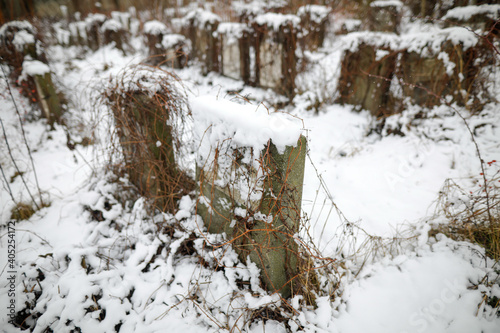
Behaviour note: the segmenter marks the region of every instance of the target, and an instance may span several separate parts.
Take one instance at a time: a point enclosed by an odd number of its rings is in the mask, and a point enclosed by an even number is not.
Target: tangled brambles
[[[500,170],[494,171],[496,160],[487,162],[490,176],[486,176],[483,172],[478,179],[473,179],[476,188],[468,191],[452,180],[447,180],[443,188],[440,193],[439,203],[442,210],[450,223],[442,226],[438,226],[437,231],[441,232],[450,237],[461,240],[467,240],[480,245],[485,248],[485,254],[496,261],[500,260]]]
[[[108,87],[104,94],[104,101],[112,112],[115,123],[114,133],[119,140],[125,163],[125,167],[133,184],[138,187],[140,194],[152,200],[153,207],[170,212],[175,212],[178,199],[190,192],[193,187],[193,182],[176,164],[176,154],[179,150],[185,122],[188,113],[186,99],[179,80],[175,75],[160,69],[143,65],[129,67],[116,77],[111,79]]]

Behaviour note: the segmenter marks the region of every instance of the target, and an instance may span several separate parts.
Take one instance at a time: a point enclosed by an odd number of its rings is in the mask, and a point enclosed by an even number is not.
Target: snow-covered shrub
[[[180,146],[180,138],[184,127],[184,119],[187,115],[186,98],[179,80],[174,74],[156,68],[140,65],[127,68],[117,76],[111,79],[103,99],[115,119],[116,135],[120,142],[126,169],[133,184],[137,186],[141,194],[151,200],[154,207],[166,211],[174,212],[177,208],[177,199],[190,192],[192,183],[183,171],[177,167],[175,155]]]
[[[446,217],[449,223],[436,225],[436,231],[441,232],[452,238],[460,240],[468,240],[474,243],[478,243],[485,248],[485,255],[497,261],[500,259],[500,169],[497,160],[492,160],[483,164],[482,172],[479,175],[468,180],[467,184],[461,184],[454,180],[448,179],[440,192],[438,207]]]

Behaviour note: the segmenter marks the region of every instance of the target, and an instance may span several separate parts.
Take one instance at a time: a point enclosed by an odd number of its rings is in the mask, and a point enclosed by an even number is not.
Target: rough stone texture
[[[108,45],[114,43],[116,48],[126,53],[128,46],[129,35],[128,31],[120,25],[120,28],[114,29],[107,29],[103,26],[103,44]]]
[[[70,45],[74,45],[81,46],[86,45],[87,41],[86,34],[86,23],[82,21],[76,21],[78,22],[73,22],[69,23],[68,27],[70,34],[70,42],[69,40]]]
[[[446,27],[452,27],[459,26],[468,28],[474,31],[479,30],[489,38],[500,38],[500,25],[499,21],[500,17],[500,10],[497,6],[497,10],[485,10],[469,17],[465,18],[458,17],[461,15],[454,15],[454,10],[448,12],[443,18],[445,28]],[[471,11],[475,11],[481,9],[481,6],[467,6],[466,9]],[[455,8],[459,10],[463,8]]]
[[[168,188],[163,184],[161,172],[165,170],[175,170],[175,161],[171,127],[167,124],[168,118],[167,113],[162,110],[162,104],[155,101],[154,97],[150,97],[147,92],[128,93],[122,104],[113,110],[117,124],[120,142],[123,149],[127,170],[131,181],[139,190],[142,195],[155,200],[155,207],[164,207],[163,197],[170,194]],[[158,147],[157,142],[162,143]],[[137,133],[141,134],[139,139]]]
[[[209,203],[208,205],[199,200],[197,207],[197,212],[204,220],[209,232],[214,233],[226,233],[228,240],[232,240],[232,244],[242,261],[249,259],[260,268],[262,280],[267,289],[272,292],[279,292],[285,299],[291,295],[291,282],[298,273],[297,265],[299,260],[298,247],[293,237],[299,230],[299,226],[306,151],[306,138],[302,136],[295,147],[287,147],[281,155],[272,143],[260,153],[265,172],[264,178],[263,195],[260,201],[250,201],[245,199],[232,187],[221,188],[212,184],[216,181],[213,171],[197,168],[197,177],[200,181],[201,193]],[[237,208],[243,208],[252,213],[258,212],[272,217],[272,221],[244,218],[236,214]],[[250,184],[255,179],[257,172],[250,168],[249,174]]]
[[[175,68],[184,68],[187,64],[189,56],[188,56],[190,48],[189,41],[184,38],[186,37],[176,34],[171,35],[165,35],[162,44],[164,48],[165,54],[164,52],[165,58],[164,62],[170,67]],[[171,37],[175,37],[176,41],[172,43],[165,43],[165,40]]]
[[[316,50],[323,45],[324,40],[326,33],[327,27],[329,22],[328,15],[320,16],[314,13],[310,6],[305,6],[298,9],[300,10],[298,11],[301,21],[301,35],[299,39],[299,42],[303,50]],[[321,7],[325,8],[326,13],[326,7],[322,6]]]
[[[102,38],[100,29],[103,23],[103,21],[93,20],[89,22],[88,22],[86,27],[87,43],[91,50],[95,51],[99,49],[99,48],[102,44]]]
[[[44,115],[47,119],[49,124],[53,126],[54,124],[59,122],[63,112],[62,104],[60,99],[53,84],[52,77],[50,73],[46,73],[43,75],[35,75],[33,78],[36,88],[37,99],[40,106]]]
[[[191,15],[186,21],[183,28],[183,35],[187,36],[190,40],[192,45],[192,56],[198,59],[202,64],[202,70],[204,74],[208,74],[211,71],[219,72],[219,51],[218,38],[216,37],[216,33],[220,20],[220,19],[211,21],[209,20],[201,20],[197,15]]]
[[[353,32],[360,31],[360,30],[362,26],[362,21],[357,19],[346,19],[341,25],[340,30],[335,33],[340,34],[347,34]]]
[[[278,43],[273,43],[272,39],[268,37],[260,41],[259,50],[259,86],[279,90],[282,83],[284,60],[282,56],[283,52],[283,45]]]
[[[38,54],[37,49],[37,43],[36,32],[33,26],[26,21],[14,21],[1,26],[3,31],[0,37],[0,54],[6,63],[13,68],[17,75],[20,73],[21,67],[25,57],[29,57],[32,59],[37,59],[46,62],[45,56],[42,54]],[[31,35],[33,38],[32,42],[24,44],[21,50],[20,46],[15,44],[14,39],[19,32],[26,35]]]
[[[165,54],[165,51],[161,44],[162,40],[163,40],[164,34],[160,33],[161,34],[144,33],[144,38],[145,44],[148,49],[148,54],[149,56],[146,62],[155,66],[161,64],[166,59],[161,55]]]
[[[37,60],[45,64],[47,63],[46,57],[37,45],[39,42],[36,38],[36,32],[32,26],[26,22],[11,22],[13,23],[2,26],[5,29],[0,39],[0,45],[1,49],[0,54],[5,60],[8,65],[12,67],[13,71],[12,73],[14,80],[18,79],[26,60]],[[23,87],[24,91],[28,96],[32,96],[39,105],[43,116],[47,118],[49,124],[52,126],[59,121],[63,112],[63,108],[60,97],[57,93],[53,83],[51,73],[47,72],[42,75],[35,75],[26,78]],[[21,33],[33,36],[32,42],[20,45],[15,45],[15,34]]]
[[[395,111],[390,107],[390,86],[396,65],[397,57],[397,52],[387,48],[383,49],[385,55],[377,57],[377,47],[366,44],[360,44],[357,51],[346,51],[342,60],[341,75],[339,81],[339,91],[340,93],[339,102],[356,105],[360,106],[363,109],[369,110],[373,115],[378,117],[391,114]]]
[[[369,30],[374,31],[388,32],[399,33],[399,27],[401,19],[401,6],[393,5],[392,2],[377,1],[371,4],[369,12],[368,22],[368,26]]]
[[[460,105],[468,104],[471,109],[480,109],[479,101],[475,100],[476,93],[478,88],[479,80],[478,74],[480,69],[480,64],[477,60],[480,53],[484,51],[477,47],[471,47],[466,50],[460,45],[454,45],[452,42],[448,41],[442,45],[440,52],[433,52],[426,48],[422,49],[420,53],[414,52],[403,52],[399,68],[398,75],[405,84],[403,87],[404,96],[410,97],[415,104],[430,107],[442,104],[442,98],[453,97],[449,101],[458,103]]]

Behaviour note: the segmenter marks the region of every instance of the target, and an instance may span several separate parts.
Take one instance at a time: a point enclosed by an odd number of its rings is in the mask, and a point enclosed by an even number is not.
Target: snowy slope
[[[484,249],[470,243],[454,241],[442,235],[427,237],[431,221],[444,222],[444,218],[437,208],[438,194],[448,177],[476,192],[480,169],[475,147],[462,119],[444,106],[432,109],[433,116],[415,123],[411,118],[421,110],[415,106],[387,119],[387,124],[402,124],[405,136],[373,134],[376,120],[366,112],[354,112],[351,107],[327,103],[318,114],[306,110],[309,101],[304,94],[285,110],[303,119],[310,149],[304,184],[303,209],[312,240],[324,256],[338,260],[338,273],[331,277],[341,282],[336,297],[328,297],[326,291],[316,299],[316,307],[303,305],[298,296],[291,300],[288,312],[277,295],[268,295],[258,285],[258,268],[240,263],[231,247],[208,248],[205,238],[222,243],[218,236],[204,234],[202,221],[195,213],[193,200],[185,196],[176,215],[147,213],[144,200],[133,193],[125,175],[116,175],[106,168],[108,143],[105,123],[95,103],[96,94],[110,76],[139,61],[141,56],[126,56],[108,46],[88,55],[82,60],[76,59],[77,50],[53,47],[51,66],[71,103],[67,127],[58,126],[51,132],[42,120],[22,122],[33,158],[34,170],[23,139],[21,126],[3,79],[0,83],[0,114],[13,157],[8,155],[5,137],[1,143],[0,161],[7,180],[0,191],[1,225],[7,224],[13,204],[7,187],[18,201],[30,202],[23,178],[36,198],[38,192],[35,170],[44,201],[51,204],[16,225],[17,264],[16,303],[20,311],[27,302],[31,313],[24,322],[35,332],[43,332],[49,327],[55,332],[151,332],[219,332],[223,331],[272,332],[498,332],[500,328],[498,310],[487,304],[486,297],[500,297],[498,264],[484,257]],[[176,71],[193,96],[218,95],[242,89],[240,94],[271,106],[283,98],[269,91],[244,86],[240,82],[211,73],[202,77],[199,65]],[[465,110],[460,109],[476,132],[476,140],[485,161],[500,160],[500,105],[491,103],[480,115],[469,116]],[[310,92],[322,89],[324,77],[335,79],[340,63],[340,49],[345,43],[333,42],[313,56],[317,62],[300,79]],[[7,276],[7,229],[2,227],[0,235],[1,305],[0,332],[22,332],[8,323],[4,305],[9,303]],[[90,146],[76,145],[73,151],[67,146],[67,133],[75,143],[94,130],[98,131],[96,143]],[[24,98],[13,90],[13,96],[23,116],[27,116],[30,107]],[[24,174],[16,177],[15,160]],[[489,172],[495,173],[499,166],[493,163]],[[323,78],[316,74],[327,68]]]

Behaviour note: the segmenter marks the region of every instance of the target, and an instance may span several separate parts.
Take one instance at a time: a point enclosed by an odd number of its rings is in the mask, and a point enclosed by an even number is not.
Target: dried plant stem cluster
[[[186,102],[185,97],[176,85],[178,79],[172,74],[153,67],[140,66],[127,69],[109,86],[104,95],[105,99],[114,117],[116,134],[119,139],[125,162],[125,167],[133,184],[137,186],[141,194],[151,199],[154,207],[164,211],[175,212],[177,208],[177,200],[189,193],[192,187],[192,180],[181,170],[176,166],[176,152],[180,145],[179,139],[181,136],[183,119],[186,115]]]

